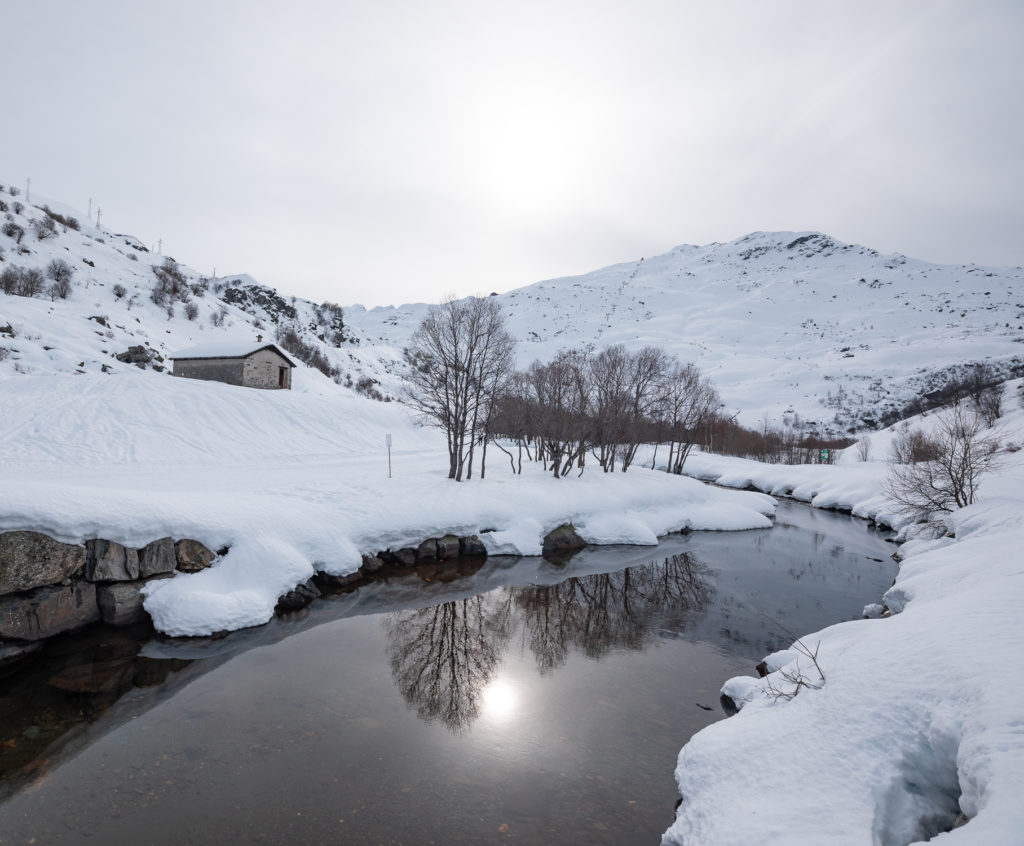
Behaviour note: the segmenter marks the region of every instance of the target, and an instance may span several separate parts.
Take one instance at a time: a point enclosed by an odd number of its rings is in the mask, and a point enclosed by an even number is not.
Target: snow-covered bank
[[[592,468],[582,476],[553,480],[534,466],[514,477],[503,454],[490,452],[487,479],[458,483],[447,480],[443,439],[435,432],[417,428],[400,405],[373,402],[338,390],[308,370],[298,370],[293,391],[263,391],[150,375],[24,376],[3,381],[0,409],[0,531],[30,528],[71,543],[99,536],[134,546],[163,537],[195,537],[214,549],[226,546],[231,550],[208,570],[148,585],[146,606],[160,631],[176,635],[196,635],[260,624],[271,618],[278,597],[319,570],[341,575],[358,569],[362,552],[405,545],[445,532],[480,534],[492,553],[538,555],[544,533],[570,520],[589,543],[655,544],[658,535],[683,529],[732,530],[768,527],[775,501],[765,495],[715,489],[693,480],[636,468],[625,474],[604,475]],[[388,478],[384,434],[393,434],[392,478]]]
[[[794,843],[905,844],[925,840],[948,828],[961,810],[968,822],[941,836],[942,843],[1020,844],[1024,821],[1020,792],[1024,779],[1024,725],[1020,713],[1020,681],[1014,672],[1024,651],[1024,451],[1009,454],[1001,471],[985,481],[979,502],[950,516],[949,525],[956,537],[931,542],[913,541],[901,548],[905,558],[895,585],[884,596],[893,617],[842,623],[800,638],[803,645],[816,652],[824,683],[809,659],[795,650],[778,654],[767,662],[778,670],[765,679],[730,679],[726,690],[746,702],[740,714],[701,731],[680,752],[676,776],[684,800],[664,844]],[[728,484],[755,486],[812,500],[815,505],[851,507],[866,517],[886,514],[877,488],[885,467],[871,463],[818,467],[760,466],[752,463],[697,455],[692,470]],[[1024,413],[1014,407],[1000,426],[1004,438],[1020,443],[1024,434]],[[814,684],[790,699],[772,693],[794,690],[783,674]]]

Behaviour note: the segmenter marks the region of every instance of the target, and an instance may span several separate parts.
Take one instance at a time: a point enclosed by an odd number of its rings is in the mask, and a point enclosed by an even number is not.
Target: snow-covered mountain
[[[1024,270],[938,265],[840,242],[820,233],[758,232],[725,244],[676,247],[668,253],[498,294],[524,366],[568,348],[596,349],[609,344],[656,345],[702,367],[718,386],[728,409],[752,426],[762,417],[799,419],[835,431],[870,427],[882,414],[943,383],[965,365],[985,360],[1008,374],[1021,372],[1024,360]],[[0,373],[169,371],[169,354],[191,345],[218,340],[286,337],[323,374],[322,390],[335,390],[330,382],[374,396],[391,397],[399,393],[403,346],[429,307],[425,304],[368,309],[315,303],[284,295],[244,274],[209,279],[150,250],[136,238],[98,228],[71,208],[34,197],[32,204],[1,191],[0,272],[17,291],[18,273],[39,271],[43,291],[34,297],[0,294]],[[48,294],[47,268],[56,260],[74,268],[67,298]]]

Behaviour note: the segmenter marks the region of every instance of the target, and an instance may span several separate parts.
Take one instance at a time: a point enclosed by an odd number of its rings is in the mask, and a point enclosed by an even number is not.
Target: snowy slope
[[[623,343],[632,348],[653,343],[709,372],[731,412],[741,411],[740,421],[753,427],[765,412],[778,423],[785,414],[824,430],[870,429],[882,413],[943,382],[952,368],[980,360],[1000,365],[1009,376],[1024,365],[1024,270],[938,265],[842,243],[819,233],[761,232],[724,244],[677,247],[666,254],[604,268],[581,276],[547,280],[497,296],[518,343],[519,363],[550,359],[560,350]],[[183,301],[161,306],[151,301],[155,268],[165,261],[134,238],[94,228],[82,214],[47,200],[51,209],[79,217],[82,231],[57,229],[56,236],[40,242],[32,232],[32,221],[44,215],[34,203],[16,215],[11,207],[17,198],[0,192],[13,221],[26,230],[20,249],[11,238],[0,234],[0,273],[7,266],[43,268],[56,257],[77,268],[68,300],[0,296],[0,330],[9,325],[15,337],[0,332],[0,346],[12,350],[0,364],[0,374],[133,370],[113,357],[140,343],[160,356],[147,369],[167,368],[169,354],[185,347],[228,340],[272,339],[286,327],[319,353],[339,384],[396,397],[401,394],[402,349],[429,307],[425,303],[382,308],[345,307],[343,321],[330,308],[276,292],[244,273],[211,279],[181,266],[195,293],[188,296],[196,315],[190,320]]]
[[[695,361],[712,376],[729,409],[742,411],[741,422],[754,426],[764,411],[777,419],[787,412],[845,430],[856,417],[871,419],[930,385],[927,375],[968,361],[1024,361],[1024,270],[967,266],[942,266],[842,243],[819,233],[759,232],[726,244],[677,247],[664,255],[616,265],[580,276],[548,280],[498,296],[519,346],[520,363],[549,359],[561,349],[599,347],[616,343],[659,346],[687,361]],[[348,320],[361,336],[398,349],[425,311],[424,304],[396,308],[348,309]],[[839,399],[840,386],[850,397]]]
[[[1020,551],[1024,544],[1024,415],[1017,381],[1006,387],[1004,417],[996,427],[1002,441],[1016,445],[999,471],[984,479],[978,502],[951,515],[947,523],[955,536],[904,543],[899,575],[883,601],[895,614],[887,618],[841,623],[799,638],[816,655],[824,680],[800,649],[785,650],[765,659],[773,673],[766,679],[740,677],[727,681],[723,690],[744,706],[738,715],[695,734],[680,753],[676,776],[684,801],[663,841],[666,845],[754,843],[909,844],[934,838],[952,844],[1017,844],[1024,826],[1020,787],[1024,780],[1024,736],[1021,731],[1019,665],[1024,643],[1024,573]],[[723,484],[792,493],[821,507],[852,507],[856,513],[892,519],[879,488],[886,469],[883,460],[810,466],[765,465],[714,456],[695,456],[692,469]],[[790,699],[772,692],[794,690],[782,673],[803,676],[813,684]],[[947,832],[960,812],[967,823]],[[881,448],[892,431],[877,435]]]

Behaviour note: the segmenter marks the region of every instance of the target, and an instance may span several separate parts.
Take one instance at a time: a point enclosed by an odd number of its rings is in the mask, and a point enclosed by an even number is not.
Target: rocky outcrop
[[[115,542],[103,539],[86,540],[86,556],[85,577],[91,581],[126,581],[138,579],[140,572],[138,551]]]
[[[90,582],[79,581],[72,584],[38,588],[30,592],[0,597],[0,638],[28,641],[39,640],[98,621],[101,617],[96,595],[96,586]]]
[[[555,528],[544,537],[542,549],[543,554],[567,552],[581,549],[587,546],[587,542],[578,534],[571,523],[565,523]]]
[[[62,543],[40,533],[27,531],[14,531],[0,534],[0,595],[22,591],[57,583],[75,575],[85,566],[86,551],[82,546]]]
[[[198,572],[207,568],[216,556],[214,552],[198,541],[190,539],[183,539],[175,542],[176,566],[177,570],[188,573]]]
[[[141,578],[147,578],[158,575],[171,573],[176,569],[177,561],[174,539],[166,537],[150,543],[138,551],[139,565],[139,574]]]

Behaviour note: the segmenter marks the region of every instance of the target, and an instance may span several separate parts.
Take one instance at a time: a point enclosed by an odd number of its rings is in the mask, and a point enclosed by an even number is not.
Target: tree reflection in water
[[[439,718],[449,729],[457,731],[469,725],[479,714],[482,691],[494,674],[511,633],[511,603],[508,598],[488,594],[446,603],[432,607],[388,615],[385,620],[392,673],[405,699],[416,708],[418,715],[428,722]]]
[[[421,609],[388,615],[385,620],[393,676],[404,697],[425,721],[439,720],[454,732],[464,729],[479,716],[482,692],[494,675],[512,635],[521,626],[524,643],[535,656],[539,672],[546,675],[563,664],[573,648],[596,660],[616,649],[643,650],[664,629],[677,633],[685,629],[691,614],[703,610],[715,594],[711,570],[686,552],[643,566],[610,573],[573,577],[551,586],[508,587],[501,591]]]

